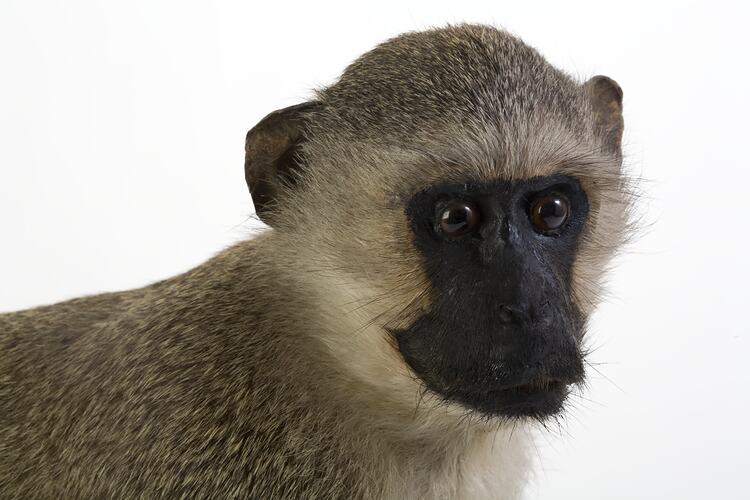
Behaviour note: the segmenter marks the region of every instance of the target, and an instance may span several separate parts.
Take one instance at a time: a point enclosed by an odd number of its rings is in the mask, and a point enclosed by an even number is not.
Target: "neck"
[[[357,481],[367,485],[365,496],[385,498],[479,498],[517,498],[526,479],[528,431],[525,425],[488,420],[456,404],[446,402],[426,390],[405,363],[386,330],[375,318],[381,318],[388,305],[373,301],[374,292],[344,276],[297,268],[287,273],[287,278],[307,301],[306,316],[298,318],[300,328],[318,358],[310,368],[316,372],[314,388],[321,412],[337,423],[340,443],[349,463],[367,464]]]
[[[505,498],[518,498],[527,478],[528,466],[526,430],[517,428],[513,431],[506,429],[493,430],[485,429],[457,428],[450,434],[419,442],[398,442],[401,448],[382,450],[384,460],[389,472],[385,476],[383,496],[387,498],[470,498],[474,499]]]

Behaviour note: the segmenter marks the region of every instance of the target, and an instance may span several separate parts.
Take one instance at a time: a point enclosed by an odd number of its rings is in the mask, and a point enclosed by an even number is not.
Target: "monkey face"
[[[433,292],[431,308],[406,328],[392,331],[404,359],[430,390],[446,398],[491,415],[541,417],[560,411],[570,384],[582,382],[584,369],[579,344],[583,331],[582,315],[570,299],[570,276],[580,234],[586,222],[589,207],[587,198],[578,180],[565,176],[552,176],[514,182],[504,181],[431,187],[418,193],[410,200],[407,209],[417,247],[422,254]]]
[[[280,251],[289,253],[288,262],[305,263],[294,277],[315,301],[321,316],[318,337],[338,360],[379,393],[377,400],[399,401],[390,407],[412,417],[422,388],[463,410],[469,408],[489,417],[544,417],[560,411],[571,386],[584,380],[582,341],[587,318],[598,301],[601,279],[608,261],[628,234],[630,190],[622,169],[622,91],[615,81],[599,75],[581,84],[551,66],[535,51],[509,35],[491,28],[465,26],[403,36],[383,44],[350,65],[336,84],[317,93],[316,100],[271,113],[247,134],[246,176],[259,216],[275,229]]]

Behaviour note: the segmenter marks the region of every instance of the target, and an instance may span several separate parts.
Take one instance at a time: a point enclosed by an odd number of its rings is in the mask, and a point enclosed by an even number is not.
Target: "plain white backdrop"
[[[244,133],[269,111],[306,100],[313,88],[332,82],[350,61],[379,42],[404,31],[462,21],[492,23],[518,34],[558,66],[581,79],[600,73],[613,77],[624,87],[627,163],[635,175],[644,177],[641,211],[650,225],[612,272],[609,301],[601,307],[592,325],[593,363],[588,401],[579,401],[562,427],[540,437],[538,473],[528,492],[529,499],[748,499],[750,395],[750,270],[750,168],[747,150],[750,112],[748,11],[743,3],[715,2],[437,2],[303,3],[273,2],[59,1],[1,0],[0,9],[0,311],[10,311],[92,293],[136,287],[184,271],[257,229],[243,175]]]

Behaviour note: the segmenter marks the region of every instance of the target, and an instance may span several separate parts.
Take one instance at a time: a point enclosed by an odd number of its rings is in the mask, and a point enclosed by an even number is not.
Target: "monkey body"
[[[0,316],[0,496],[43,498],[141,497],[262,498],[518,498],[528,477],[528,425],[560,413],[571,388],[583,381],[585,321],[598,300],[601,274],[628,231],[629,197],[621,168],[622,94],[616,83],[603,76],[578,84],[516,38],[490,27],[463,25],[402,36],[386,42],[350,65],[337,83],[317,93],[315,100],[270,114],[247,134],[245,174],[258,214],[272,229],[230,248],[185,274],[136,290],[94,296]]]
[[[315,326],[326,318],[294,317],[311,298],[300,292],[291,308],[272,308],[274,291],[283,283],[298,291],[294,273],[286,272],[271,233],[229,249],[188,273],[138,290],[87,297],[27,311],[0,315],[2,386],[0,498],[97,498],[181,496],[195,498],[351,498],[484,497],[503,475],[506,482],[523,484],[524,433],[498,437],[492,428],[474,429],[449,421],[433,422],[411,414],[394,415],[364,396],[357,403],[360,413],[351,412],[351,399],[338,398],[331,385],[360,391],[315,338]],[[289,334],[310,329],[309,338]],[[277,365],[267,365],[267,359],[281,360]],[[270,303],[256,300],[268,296]]]

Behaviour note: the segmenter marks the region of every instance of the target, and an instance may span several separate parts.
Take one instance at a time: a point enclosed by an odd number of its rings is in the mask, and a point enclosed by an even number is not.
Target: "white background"
[[[642,210],[649,225],[612,274],[610,302],[602,306],[593,324],[594,361],[601,373],[591,372],[590,401],[579,401],[562,429],[539,438],[540,467],[528,498],[557,499],[748,499],[750,348],[748,318],[750,199],[747,139],[750,114],[748,13],[741,3],[592,2],[565,3],[372,2],[365,6],[310,1],[295,7],[286,2],[189,3],[148,0],[48,2],[1,0],[0,11],[0,311],[23,308],[90,293],[135,287],[185,270],[253,231],[252,206],[243,178],[244,133],[269,111],[303,101],[313,88],[333,81],[345,65],[380,41],[404,31],[465,20],[494,23],[520,35],[560,67],[582,79],[601,72],[615,78],[625,90],[626,150],[632,173],[644,177]]]

